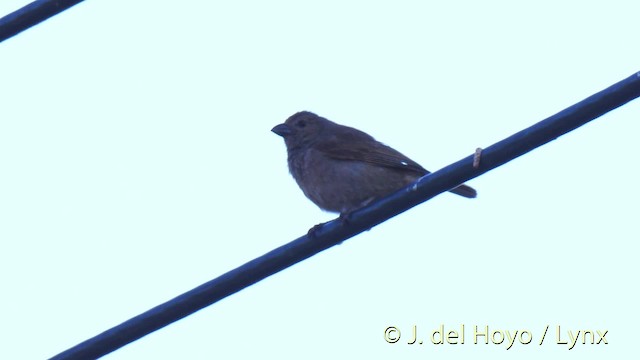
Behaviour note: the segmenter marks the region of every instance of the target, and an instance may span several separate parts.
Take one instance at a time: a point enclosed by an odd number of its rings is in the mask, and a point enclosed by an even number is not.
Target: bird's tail
[[[453,189],[449,190],[451,192],[458,195],[468,198],[474,198],[478,195],[477,194],[476,190],[468,186],[463,184]]]

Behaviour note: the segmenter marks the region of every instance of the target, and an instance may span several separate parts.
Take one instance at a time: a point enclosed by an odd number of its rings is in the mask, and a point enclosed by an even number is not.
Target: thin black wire
[[[83,359],[100,357],[220,300],[296,263],[314,255],[345,240],[460,184],[478,176],[534,149],[640,96],[640,72],[580,102],[483,150],[478,167],[474,167],[472,155],[420,179],[417,183],[352,213],[347,224],[338,219],[327,223],[317,229],[313,238],[305,235],[154,308],[77,345],[57,355],[52,359]]]
[[[37,0],[1,18],[0,19],[0,42],[1,42],[55,15],[83,1],[84,0]]]

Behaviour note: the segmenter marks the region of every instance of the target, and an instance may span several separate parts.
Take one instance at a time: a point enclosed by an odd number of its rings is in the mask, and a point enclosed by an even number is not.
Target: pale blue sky
[[[307,200],[287,172],[284,143],[269,130],[298,110],[310,110],[340,123],[360,128],[434,171],[528,126],[640,70],[637,1],[613,1],[592,6],[578,1],[490,2],[302,2],[298,1],[180,2],[88,0],[0,45],[0,168],[0,274],[3,295],[0,300],[0,359],[34,359],[47,358],[304,234],[312,225],[335,218]],[[498,359],[554,357],[614,358],[636,352],[638,315],[638,158],[636,150],[640,102],[636,101],[469,183],[480,192],[474,201],[444,194],[377,227],[113,353],[107,359],[241,358],[270,355],[285,359],[367,358],[444,359],[466,357]],[[533,343],[506,350],[504,345],[473,345],[473,326],[532,331]],[[608,330],[608,345],[580,345],[570,351],[549,334],[543,346],[537,344],[546,325],[564,330]],[[466,345],[406,345],[412,325],[417,325],[423,339],[442,323],[448,330],[466,326]],[[382,331],[393,324],[404,332],[399,344],[386,344]],[[7,14],[28,2],[1,0],[0,13]]]

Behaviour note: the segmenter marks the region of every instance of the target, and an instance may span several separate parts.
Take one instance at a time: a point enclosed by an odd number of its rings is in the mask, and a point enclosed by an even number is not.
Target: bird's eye
[[[306,122],[303,120],[301,120],[296,123],[296,126],[300,128],[304,128],[306,126]]]

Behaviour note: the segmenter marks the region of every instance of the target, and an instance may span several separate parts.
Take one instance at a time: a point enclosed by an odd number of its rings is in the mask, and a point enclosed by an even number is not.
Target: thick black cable
[[[37,0],[1,18],[0,19],[0,42],[1,42],[55,15],[83,1],[84,0]]]

